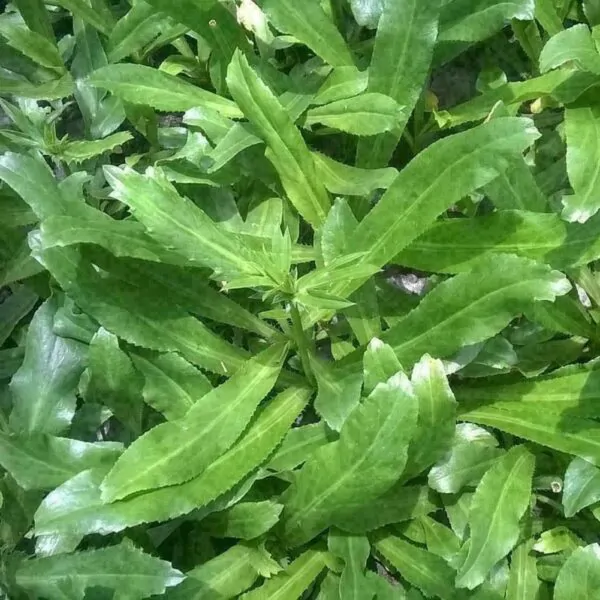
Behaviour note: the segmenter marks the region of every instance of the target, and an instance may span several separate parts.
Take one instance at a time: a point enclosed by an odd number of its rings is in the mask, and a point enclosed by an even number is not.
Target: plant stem
[[[311,343],[308,337],[305,333],[303,329],[301,317],[297,306],[292,303],[290,305],[290,310],[292,325],[292,331],[305,376],[312,385],[316,384],[315,378],[310,365],[310,355]]]

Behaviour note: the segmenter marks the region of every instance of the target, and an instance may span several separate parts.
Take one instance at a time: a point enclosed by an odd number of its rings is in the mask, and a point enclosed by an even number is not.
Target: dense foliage
[[[600,275],[600,2],[594,0],[258,0],[12,0],[0,16],[0,491],[0,595],[11,600],[134,600],[155,596],[176,600],[274,599],[363,600],[589,600],[600,598]]]

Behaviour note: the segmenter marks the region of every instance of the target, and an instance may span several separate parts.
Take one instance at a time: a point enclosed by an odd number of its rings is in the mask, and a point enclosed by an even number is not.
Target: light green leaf
[[[37,295],[27,288],[23,286],[18,286],[12,290],[11,295],[0,303],[0,348],[10,336],[15,328],[19,323],[34,307],[38,299]]]
[[[377,551],[389,565],[411,584],[420,589],[427,597],[438,598],[445,600],[457,600],[453,579],[455,572],[442,558],[436,555],[395,536],[383,534],[375,539],[374,546]]]
[[[307,46],[325,61],[334,67],[353,66],[354,60],[343,38],[329,17],[325,13],[318,0],[306,0],[300,4],[292,0],[266,0],[262,6],[270,21],[279,31],[289,34]]]
[[[165,26],[165,15],[146,2],[141,1],[134,4],[131,8],[115,25],[111,30],[107,45],[108,58],[111,63],[115,63],[132,54],[139,51],[161,33]]]
[[[41,158],[36,158],[22,154],[8,152],[0,156],[0,179],[10,186],[30,207],[40,220],[53,215],[79,214],[82,208],[64,195],[61,191],[52,172]]]
[[[49,436],[45,434],[19,435],[8,435],[0,432],[0,463],[24,490],[52,490],[80,472],[92,468],[112,465],[123,450],[122,444],[110,442],[88,443],[72,439]]]
[[[349,245],[354,251],[365,252],[363,262],[380,266],[389,261],[429,226],[439,214],[470,192],[486,184],[510,166],[510,159],[518,155],[537,138],[538,134],[529,120],[517,118],[499,118],[465,132],[440,140],[419,154],[402,171],[377,204],[359,224]]]
[[[191,265],[206,266],[222,274],[224,278],[242,275],[253,276],[261,276],[259,253],[250,250],[240,237],[222,228],[188,198],[181,197],[176,190],[159,171],[150,168],[144,176],[129,168],[104,167],[105,174],[113,189],[112,196],[129,206],[135,216],[146,228],[149,235],[167,247],[174,250],[189,260]]]
[[[319,89],[316,96],[313,100],[313,104],[321,105],[356,96],[366,91],[368,84],[368,71],[360,71],[355,67],[351,66],[334,68]]]
[[[371,600],[374,594],[365,571],[371,548],[369,541],[366,536],[348,534],[334,529],[328,535],[328,548],[331,553],[344,561],[344,566],[339,584],[339,597],[350,600]]]
[[[260,536],[267,532],[278,522],[283,506],[271,501],[261,502],[241,502],[226,510],[215,513],[202,520],[202,528],[209,535],[219,538],[235,538],[245,540],[251,540]]]
[[[575,410],[572,415],[568,409],[561,412],[543,411],[538,406],[513,404],[499,407],[492,405],[471,410],[459,417],[464,420],[492,427],[551,448],[558,451],[578,456],[600,466],[600,436],[595,425],[595,420],[578,416]]]
[[[318,449],[331,441],[326,424],[322,420],[320,422],[291,429],[286,436],[275,454],[265,468],[270,470],[279,472],[291,470],[302,464]]]
[[[318,393],[313,406],[329,427],[336,431],[341,429],[348,416],[360,401],[362,385],[362,374],[358,372],[341,373],[334,368],[334,363],[326,362],[311,356],[311,368],[317,382]]]
[[[57,0],[57,3],[69,12],[85,21],[106,35],[108,35],[113,25],[113,19],[111,13],[103,2],[96,2],[92,5],[88,4],[85,0]],[[101,6],[105,10],[100,10]]]
[[[456,403],[444,371],[444,367],[442,362],[425,355],[413,368],[411,382],[419,403],[419,410],[417,427],[410,445],[405,477],[416,476],[443,456],[451,446],[455,430]]]
[[[422,516],[417,520],[422,528],[427,548],[431,552],[442,558],[451,565],[460,547],[460,540],[452,530],[429,516]]]
[[[534,0],[511,0],[506,2],[497,0],[479,0],[467,3],[462,0],[450,0],[444,3],[440,19],[440,33],[439,40],[444,41],[463,41],[476,42],[484,39],[501,30],[509,19],[534,20]]]
[[[247,118],[256,127],[258,135],[265,141],[268,147],[267,156],[278,172],[287,195],[300,214],[315,228],[319,227],[325,220],[330,204],[327,192],[323,184],[317,177],[312,157],[301,135],[288,114],[272,92],[249,65],[247,60],[239,51],[235,56],[229,68],[227,79],[229,90]]]
[[[523,446],[515,446],[496,462],[484,476],[477,488],[472,500],[469,517],[470,535],[464,547],[466,557],[457,574],[456,586],[472,589],[481,584],[497,562],[507,555],[517,542],[520,530],[519,521],[529,506],[533,473],[535,465],[535,457]]]
[[[366,93],[351,98],[337,101],[308,110],[304,122],[307,127],[317,123],[359,136],[371,136],[390,131],[395,128],[401,119],[403,110],[392,97],[377,93]]]
[[[80,141],[68,141],[60,145],[56,153],[57,156],[69,162],[81,162],[111,151],[132,139],[133,136],[128,132],[118,132],[103,139],[91,141],[84,140]]]
[[[74,82],[72,77],[68,73],[57,79],[53,79],[40,84],[33,84],[25,80],[14,79],[0,76],[0,88],[3,94],[11,94],[35,100],[56,100],[72,95],[74,90]]]
[[[244,430],[260,402],[271,390],[278,376],[288,348],[280,345],[270,347],[249,361],[226,382],[197,400],[181,420],[167,422],[159,425],[135,440],[117,462],[102,484],[103,498],[110,503],[140,491],[186,482],[201,473],[231,446]]]
[[[600,159],[600,144],[597,139],[600,134],[600,104],[590,106],[576,107],[570,107],[565,110],[565,127],[567,146],[567,169],[570,183],[575,195],[567,195],[563,197],[564,210],[563,215],[568,221],[584,223],[600,210],[600,203],[597,199],[600,192],[600,171],[597,166]]]
[[[363,196],[371,194],[375,190],[389,188],[398,174],[397,170],[393,167],[378,169],[361,169],[340,163],[325,155],[317,152],[312,153],[318,177],[323,181],[325,186],[331,193],[354,196]]]
[[[486,471],[490,468],[503,453],[497,446],[496,440],[490,434],[489,439],[474,437],[474,433],[469,424],[458,424],[455,439],[451,449],[438,463],[431,468],[428,475],[428,483],[431,488],[441,493],[450,494],[460,492],[464,486],[477,484]]]
[[[572,460],[567,469],[564,480],[562,501],[564,508],[565,516],[569,518],[573,517],[576,513],[600,500],[600,470],[592,464],[587,461],[580,458],[576,458]]]
[[[208,157],[213,161],[211,165],[207,170],[208,173],[214,173],[222,168],[244,150],[251,147],[262,143],[261,138],[253,134],[247,124],[236,123],[231,128],[208,155]]]
[[[79,251],[69,248],[43,249],[43,235],[30,235],[32,251],[37,260],[42,263],[82,309],[92,316],[107,330],[132,344],[159,351],[178,351],[189,361],[204,368],[225,374],[235,371],[243,364],[246,353],[223,340],[197,320],[181,309],[175,307],[165,298],[154,297],[150,298],[140,290],[124,281],[108,277],[101,277],[90,264],[83,259]]]
[[[165,597],[169,600],[223,600],[236,597],[252,586],[258,577],[258,573],[254,566],[254,555],[260,551],[244,544],[237,544],[219,555],[187,572],[185,581],[168,591]]]
[[[384,344],[379,338],[374,338],[368,345],[363,357],[363,364],[364,394],[370,394],[378,384],[385,382],[396,373],[402,371],[402,367],[391,346]]]
[[[284,531],[288,546],[299,545],[309,540],[337,519],[358,510],[354,503],[359,501],[363,507],[388,490],[401,474],[405,466],[409,441],[413,435],[417,417],[417,400],[406,377],[398,373],[387,382],[377,386],[370,396],[352,412],[342,428],[339,441],[323,447],[299,472],[294,482],[284,495]]]
[[[511,209],[522,210],[529,210],[537,213],[546,211],[548,206],[547,199],[538,185],[530,168],[522,158],[517,158],[512,165],[497,178],[485,187],[484,191],[498,209],[503,210]]]
[[[276,575],[259,587],[241,596],[239,600],[294,600],[301,597],[303,593],[324,569],[327,563],[328,555],[323,551],[309,549],[292,562],[285,570]]]
[[[45,37],[51,41],[55,40],[54,34],[47,10],[42,0],[15,0],[14,3],[26,24],[31,30]]]
[[[76,402],[75,391],[85,365],[86,352],[85,347],[77,342],[56,336],[53,331],[53,320],[58,307],[56,299],[52,297],[36,311],[28,330],[24,362],[12,378],[10,386],[15,401],[10,417],[11,428],[15,431],[27,434],[38,433],[58,434],[64,431],[69,425],[74,415]]]
[[[511,555],[510,574],[506,595],[506,600],[537,600],[540,587],[540,583],[537,576],[537,571],[536,558],[531,552],[531,543],[525,542],[517,546]]]
[[[440,0],[431,0],[427,2],[416,0],[382,0],[383,13],[379,21],[369,72],[368,91],[388,95],[405,109],[393,132],[379,136],[372,140],[360,140],[357,152],[357,165],[363,167],[385,167],[390,159],[414,108],[420,96],[428,74],[438,31],[438,21],[440,13]]]
[[[33,60],[35,62],[43,66],[61,73],[65,72],[65,67],[55,43],[43,35],[34,31],[15,21],[4,18],[0,18],[0,36],[4,37],[9,45]]]
[[[402,482],[397,482],[386,492],[366,505],[362,504],[360,495],[353,500],[353,509],[348,508],[347,514],[335,518],[335,525],[341,529],[353,533],[365,533],[393,523],[405,522],[436,511],[439,507],[436,495],[425,486],[416,486],[406,485]]]
[[[143,397],[145,402],[162,414],[169,420],[181,419],[197,401],[211,391],[212,387],[205,375],[182,357],[175,353],[168,353],[157,355],[137,352],[129,354],[135,366],[144,376]]]
[[[558,33],[551,38],[544,47],[540,56],[539,66],[542,73],[559,67],[566,63],[574,62],[579,68],[600,75],[600,56],[595,46],[588,26],[584,24],[578,24]]]
[[[141,434],[142,424],[142,389],[143,381],[141,375],[137,373],[130,359],[124,351],[119,348],[118,338],[101,327],[90,342],[89,348],[88,365],[85,378],[84,395],[87,402],[102,404],[108,407],[114,415],[136,435]]]
[[[32,559],[21,563],[16,574],[16,583],[32,594],[52,600],[83,600],[87,589],[93,587],[103,587],[115,591],[115,599],[143,598],[155,594],[162,594],[166,588],[176,585],[183,580],[184,576],[167,562],[153,557],[136,548],[128,541],[116,546],[71,554]]]
[[[600,257],[600,245],[597,240],[600,233],[600,218],[593,218],[584,224],[568,224],[557,215],[508,210],[472,218],[442,220],[435,224],[425,233],[397,255],[393,262],[425,271],[455,273],[468,270],[482,256],[492,257],[500,253],[510,253],[547,263],[558,269],[563,269],[586,264]]]
[[[508,255],[499,255],[493,258],[480,260],[470,270],[440,284],[429,293],[415,309],[402,318],[382,336],[383,341],[392,346],[400,362],[405,365],[412,364],[427,352],[437,357],[445,357],[465,346],[486,340],[500,331],[515,317],[532,306],[534,300],[550,300],[569,291],[570,285],[562,274],[538,263]],[[490,268],[494,268],[494,277],[489,276]]]
[[[228,451],[206,468],[201,475],[180,485],[153,490],[110,504],[102,503],[100,485],[106,472],[95,470],[83,472],[49,494],[42,503],[35,516],[36,535],[64,534],[83,535],[94,533],[107,534],[147,522],[167,520],[188,513],[209,503],[232,488],[267,459],[281,441],[292,424],[306,405],[311,394],[304,389],[288,388],[285,392],[268,402],[251,424],[243,437]]]
[[[113,64],[94,71],[89,78],[90,83],[95,86],[109,91],[123,100],[136,104],[144,104],[162,111],[184,111],[196,107],[200,107],[215,111],[226,117],[237,118],[242,116],[241,112],[232,101],[153,68],[141,65],[127,64]]]
[[[510,82],[497,88],[491,89],[453,108],[435,113],[436,120],[441,128],[452,127],[473,121],[481,120],[487,117],[500,102],[512,111],[517,110],[520,105],[525,102],[547,97],[559,90],[561,85],[568,81],[573,75],[573,70],[565,68],[523,81]],[[518,161],[523,161],[520,156]]]
[[[582,548],[578,548],[569,556],[559,572],[556,582],[554,593],[554,600],[597,600],[600,596],[600,547],[597,543]]]

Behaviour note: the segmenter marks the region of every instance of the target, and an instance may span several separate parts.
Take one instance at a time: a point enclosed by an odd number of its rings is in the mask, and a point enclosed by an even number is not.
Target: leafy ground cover
[[[0,16],[0,568],[0,593],[12,600],[135,600],[153,596],[177,600],[345,600],[590,600],[600,597],[600,330],[600,3],[596,0],[261,0],[122,0],[12,0]]]

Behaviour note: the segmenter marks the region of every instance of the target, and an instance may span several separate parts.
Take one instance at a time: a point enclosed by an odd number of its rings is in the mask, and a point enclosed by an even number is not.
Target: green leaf
[[[0,156],[0,179],[4,181],[28,204],[40,220],[53,215],[72,214],[79,214],[83,209],[62,193],[51,171],[42,159],[20,154],[8,152]]]
[[[23,18],[29,29],[45,37],[50,41],[54,41],[54,34],[48,13],[42,0],[15,0],[14,4]]]
[[[188,259],[191,264],[206,266],[213,269],[225,277],[244,275],[249,276],[261,276],[260,260],[257,252],[252,251],[237,235],[227,231],[216,223],[189,199],[181,197],[176,190],[159,171],[151,169],[144,176],[128,168],[121,169],[111,166],[104,169],[105,174],[113,189],[112,196],[129,206],[135,216],[146,228],[149,235],[167,247],[172,249]]]
[[[0,433],[0,463],[24,490],[50,490],[60,485],[83,470],[98,467],[112,465],[123,449],[122,444],[110,442],[85,443],[81,441],[39,434],[25,435],[21,434],[11,435]]]
[[[214,513],[202,521],[203,530],[213,537],[224,538],[236,538],[244,540],[251,540],[260,536],[267,532],[278,522],[283,506],[271,501],[261,502],[241,502],[225,511]]]
[[[442,558],[436,555],[395,536],[382,534],[376,538],[374,545],[377,551],[389,565],[411,584],[418,588],[428,597],[437,597],[443,600],[457,600],[453,581],[455,572]]]
[[[455,430],[456,402],[448,383],[442,362],[426,355],[414,366],[411,378],[411,383],[419,403],[419,411],[416,431],[413,436],[411,443],[406,471],[406,476],[415,476],[440,459],[451,446]]]
[[[492,257],[501,253],[510,253],[547,263],[558,269],[563,269],[584,265],[600,257],[600,246],[597,242],[600,231],[600,218],[593,218],[584,224],[572,224],[564,222],[558,215],[508,210],[472,218],[442,220],[432,226],[429,230],[396,256],[393,262],[425,271],[455,273],[468,270],[482,256]]]
[[[600,174],[597,169],[597,164],[600,159],[600,146],[597,141],[600,130],[600,105],[573,107],[565,109],[565,129],[567,141],[567,168],[570,182],[575,194],[563,196],[564,211],[563,215],[568,221],[584,223],[600,210],[600,204],[597,199],[600,188]]]
[[[334,363],[330,363],[311,357],[311,369],[317,381],[318,393],[313,406],[329,427],[336,431],[340,430],[349,415],[358,404],[361,396],[362,382],[362,374],[359,372],[341,373],[334,368]]]
[[[49,494],[42,503],[35,516],[35,535],[84,535],[92,533],[106,534],[147,522],[167,520],[190,512],[209,503],[229,490],[265,461],[281,441],[308,401],[310,394],[306,389],[288,388],[285,392],[268,402],[253,421],[244,435],[232,448],[207,467],[201,475],[180,485],[157,489],[110,504],[102,503],[100,485],[106,472],[96,470],[83,472]]]
[[[419,522],[423,530],[427,547],[428,550],[441,557],[451,564],[460,547],[460,540],[452,530],[439,522],[428,516],[423,516],[419,518]]]
[[[113,25],[113,19],[111,14],[107,7],[100,2],[96,2],[91,5],[84,0],[57,0],[57,3],[69,12],[85,21],[106,35],[108,35]],[[101,6],[105,10],[100,10]]]
[[[342,427],[339,440],[322,448],[299,472],[294,482],[284,496],[284,535],[289,546],[298,545],[311,539],[339,517],[343,518],[354,502],[359,500],[363,507],[388,490],[401,474],[406,464],[408,445],[415,429],[417,416],[417,401],[405,376],[397,374],[385,383],[379,385],[364,402],[353,411]]]
[[[497,441],[490,435],[482,438],[479,434],[485,430],[474,431],[469,424],[458,424],[456,434],[451,450],[429,471],[428,478],[429,487],[441,493],[452,494],[461,491],[463,487],[478,484],[481,478],[503,453],[501,449],[497,448]]]
[[[335,67],[353,66],[353,58],[344,40],[332,21],[325,13],[318,0],[306,0],[300,4],[290,0],[265,0],[263,8],[270,21],[278,30],[291,35],[296,39],[307,46],[326,62]]]
[[[600,470],[592,464],[585,460],[580,458],[575,458],[570,463],[565,474],[563,489],[563,495],[562,502],[564,507],[565,517],[569,518],[574,516],[579,511],[599,501],[600,499]]]
[[[579,24],[558,33],[551,38],[544,47],[540,55],[539,66],[542,73],[559,67],[566,63],[574,62],[581,69],[596,74],[600,74],[600,57],[594,43],[588,26],[584,24]]]
[[[101,327],[89,343],[88,367],[85,378],[84,395],[87,402],[93,402],[107,406],[115,416],[135,434],[140,435],[142,427],[142,378],[136,371],[130,359],[124,351],[119,348],[118,338]]]
[[[582,548],[578,548],[569,556],[559,572],[556,582],[554,593],[554,600],[596,600],[600,586],[600,548],[597,543]]]
[[[362,136],[370,136],[390,131],[396,127],[404,110],[391,97],[378,93],[366,93],[352,98],[341,100],[310,109],[306,114],[304,124],[310,126],[317,123],[352,134]]]
[[[184,482],[198,475],[234,443],[247,425],[261,400],[269,393],[276,381],[287,352],[287,346],[272,346],[249,361],[225,383],[212,390],[194,403],[192,407],[181,420],[160,424],[133,442],[117,462],[102,484],[103,499],[111,502],[141,491]]]
[[[389,188],[399,173],[395,168],[371,169],[361,169],[343,164],[321,153],[313,152],[313,158],[319,179],[323,181],[325,186],[331,193],[354,196],[363,196],[371,194],[375,190]]]
[[[548,203],[547,199],[538,185],[531,170],[524,159],[516,159],[509,169],[503,172],[500,176],[485,187],[485,193],[499,210],[513,209],[520,210],[529,210],[533,212],[546,212]]]
[[[247,60],[239,51],[235,56],[229,68],[227,79],[229,90],[247,118],[256,128],[258,134],[268,145],[267,158],[272,162],[280,177],[284,188],[291,202],[305,219],[316,228],[324,222],[330,205],[330,200],[324,185],[317,177],[312,157],[301,135],[288,114],[272,92],[249,65]]]
[[[354,251],[365,252],[363,262],[380,266],[391,260],[398,252],[426,230],[439,214],[470,192],[486,184],[510,166],[510,158],[517,156],[539,136],[529,120],[516,118],[499,118],[465,132],[440,140],[419,154],[402,171],[377,204],[359,224],[349,245]]]
[[[232,101],[153,68],[141,65],[127,64],[113,64],[94,71],[89,78],[90,83],[95,86],[109,91],[123,100],[136,104],[144,104],[162,111],[184,111],[196,107],[200,107],[216,111],[226,117],[237,118],[243,115]]]
[[[211,384],[203,373],[183,358],[174,353],[166,353],[155,356],[149,353],[143,354],[138,352],[130,355],[135,367],[144,375],[143,397],[145,402],[162,414],[169,420],[174,420],[183,418],[193,405],[212,390]]]
[[[436,511],[439,507],[436,497],[426,486],[416,486],[406,485],[402,482],[397,482],[388,491],[370,502],[366,507],[363,503],[360,496],[356,497],[353,502],[354,511],[348,510],[346,515],[335,518],[335,525],[345,531],[356,533],[365,533],[393,523],[405,522]]]
[[[356,96],[366,91],[368,84],[368,71],[360,71],[355,67],[341,67],[333,69],[319,89],[316,96],[313,100],[313,104],[321,105]]]
[[[53,321],[58,307],[56,299],[52,298],[44,303],[36,312],[28,329],[24,362],[13,377],[10,385],[15,401],[10,417],[11,428],[15,431],[27,434],[38,433],[58,434],[64,431],[69,425],[74,415],[76,402],[75,391],[85,365],[85,348],[77,342],[56,336],[53,331]]]
[[[55,43],[43,35],[31,30],[15,21],[6,19],[0,19],[0,36],[4,37],[9,45],[27,56],[37,63],[45,67],[61,72],[65,72],[65,67]]]
[[[503,407],[500,402],[500,406],[491,405],[487,407],[476,408],[465,413],[459,417],[467,421],[496,428],[500,430],[551,448],[558,451],[579,456],[591,462],[596,465],[600,465],[600,437],[595,427],[595,420],[579,416],[576,411],[540,411],[540,408],[532,405],[512,403]]]
[[[201,323],[163,298],[149,298],[140,290],[118,279],[100,276],[90,263],[85,262],[78,251],[68,248],[43,249],[43,236],[31,236],[30,240],[35,258],[44,265],[81,308],[96,319],[105,329],[132,344],[159,351],[178,351],[190,362],[213,371],[226,374],[236,370],[243,364],[246,354],[220,338]]]
[[[453,41],[457,40],[475,42],[482,40],[501,30],[504,26],[507,20],[514,19],[529,21],[534,19],[534,0],[511,0],[503,3],[497,0],[478,0],[468,3],[463,0],[450,0],[444,4],[440,19],[440,33],[439,40],[444,41]]]
[[[426,296],[416,308],[401,319],[382,336],[383,341],[392,346],[399,360],[405,365],[413,363],[427,351],[437,357],[445,357],[465,346],[486,340],[502,330],[512,319],[532,305],[534,300],[550,300],[569,291],[570,285],[560,273],[538,263],[508,255],[499,255],[491,259],[483,259],[474,264],[470,272],[461,274],[440,284]],[[491,267],[494,269],[494,277],[489,276]]]
[[[301,597],[303,593],[324,569],[327,563],[328,555],[323,551],[309,549],[292,562],[285,570],[276,575],[259,587],[241,596],[239,600],[293,600]]]
[[[339,585],[339,598],[350,599],[371,600],[373,593],[370,583],[365,574],[367,561],[371,551],[369,540],[364,536],[352,535],[334,529],[330,531],[328,538],[328,548],[331,553],[344,561],[344,565]]]
[[[472,499],[469,517],[470,535],[464,547],[466,557],[457,574],[456,586],[472,589],[481,584],[495,564],[506,555],[515,546],[520,532],[519,521],[529,506],[533,473],[535,465],[535,457],[523,446],[517,446],[512,448],[491,467],[478,486]]]
[[[92,587],[103,587],[115,591],[115,598],[141,598],[156,594],[162,594],[166,588],[176,585],[185,577],[167,562],[158,559],[144,553],[128,542],[124,542],[117,546],[71,554],[32,559],[21,563],[16,573],[16,581],[19,586],[38,597],[43,597],[49,600],[83,600],[86,590]]]
[[[363,374],[364,384],[363,389],[365,394],[370,394],[379,383],[384,383],[397,372],[402,371],[402,367],[391,346],[384,344],[379,338],[374,338],[368,345],[363,357]]]
[[[303,463],[318,449],[331,441],[326,424],[322,421],[319,422],[291,429],[286,436],[277,451],[267,465],[266,468],[273,471],[281,472],[294,469]]]
[[[379,21],[369,72],[368,92],[379,93],[392,97],[404,110],[392,134],[385,134],[372,140],[360,140],[357,152],[357,164],[362,167],[381,167],[387,165],[420,96],[428,74],[438,31],[438,21],[440,13],[440,1],[419,2],[419,0],[382,0],[383,13]]]
[[[238,544],[186,573],[186,579],[176,587],[169,590],[166,596],[169,600],[202,600],[234,598],[252,586],[258,577],[258,573],[254,566],[255,557],[260,551],[244,544]]]
[[[537,569],[536,558],[531,554],[531,543],[524,542],[517,546],[511,555],[510,574],[506,595],[506,600],[537,600],[540,584],[537,574]]]
[[[20,286],[12,290],[14,292],[0,304],[0,348],[11,335],[21,320],[32,310],[36,303],[38,298],[34,293],[24,286]]]
[[[113,27],[108,38],[107,49],[108,58],[111,63],[115,63],[132,54],[141,50],[163,31],[165,24],[165,15],[157,10],[151,5],[142,1],[134,4],[131,8]]]
[[[111,151],[132,139],[133,136],[128,132],[119,132],[100,140],[88,141],[69,141],[60,145],[56,154],[61,158],[69,162],[81,162]]]

